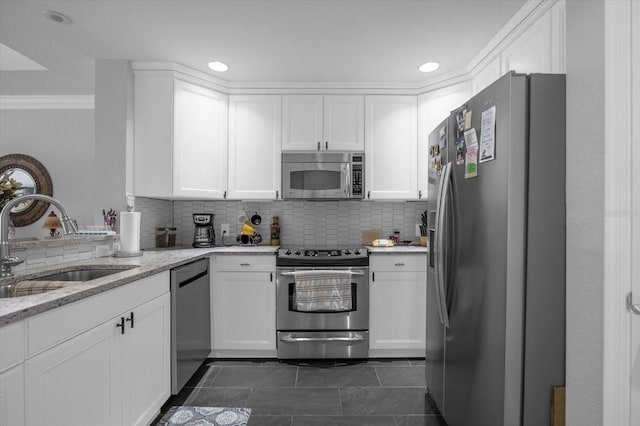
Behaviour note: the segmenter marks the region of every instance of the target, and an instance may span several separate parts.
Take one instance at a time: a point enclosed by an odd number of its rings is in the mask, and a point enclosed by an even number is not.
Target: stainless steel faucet
[[[7,277],[12,276],[11,267],[19,264],[24,261],[18,257],[10,255],[8,236],[8,225],[10,212],[14,206],[22,202],[29,200],[43,201],[48,202],[56,206],[60,213],[62,226],[65,234],[70,234],[78,232],[77,226],[71,217],[67,213],[65,207],[57,200],[49,196],[41,194],[27,194],[13,199],[6,203],[0,213],[0,277]]]

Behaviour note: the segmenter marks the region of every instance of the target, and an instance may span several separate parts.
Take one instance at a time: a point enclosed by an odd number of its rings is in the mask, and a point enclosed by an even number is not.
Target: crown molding
[[[94,95],[49,95],[45,96],[33,95],[2,95],[0,98],[0,110],[23,110],[28,109],[32,110],[43,109],[95,109]]]
[[[132,68],[136,74],[157,73],[170,73],[175,77],[219,91],[228,95],[241,94],[396,94],[419,95],[469,81],[487,64],[499,56],[504,49],[548,11],[560,0],[528,0],[523,6],[474,58],[462,69],[415,83],[369,82],[233,82],[174,63],[160,62],[132,62]]]
[[[505,25],[471,61],[467,64],[466,71],[472,79],[488,64],[499,56],[503,50],[547,12],[557,3],[565,0],[528,0]]]

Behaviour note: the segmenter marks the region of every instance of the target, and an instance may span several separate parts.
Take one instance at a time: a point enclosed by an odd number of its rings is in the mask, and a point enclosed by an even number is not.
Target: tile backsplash
[[[155,228],[170,225],[177,227],[176,245],[191,245],[194,227],[192,213],[213,213],[217,245],[223,244],[220,229],[221,224],[229,224],[231,236],[225,237],[224,244],[235,244],[235,239],[241,228],[239,217],[243,215],[250,217],[257,212],[262,217],[262,223],[255,230],[263,236],[263,244],[269,244],[271,216],[280,216],[281,238],[281,245],[291,247],[343,247],[359,245],[362,241],[362,231],[368,229],[381,229],[384,236],[392,235],[394,231],[400,231],[401,240],[415,240],[415,225],[420,222],[420,214],[428,208],[426,201],[281,201],[168,201],[137,197],[135,202],[136,210],[142,212],[141,229],[141,248],[151,248],[155,246]]]

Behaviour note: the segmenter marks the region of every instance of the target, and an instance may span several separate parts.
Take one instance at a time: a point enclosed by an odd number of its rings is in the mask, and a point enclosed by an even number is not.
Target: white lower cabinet
[[[71,425],[145,425],[151,422],[170,395],[170,306],[169,277],[168,272],[149,277],[90,298],[70,304],[29,319],[35,334],[45,320],[54,331],[57,318],[64,329],[56,332],[63,336],[73,327],[66,327],[66,318],[84,310],[88,317],[101,316],[100,308],[109,303],[113,311],[110,318],[96,325],[89,323],[81,333],[56,343],[25,361],[26,425],[58,424]],[[34,337],[31,341],[36,348],[40,337]],[[75,322],[82,323],[83,317],[77,317]]]
[[[370,337],[369,357],[424,357],[425,350],[426,316],[426,269],[427,265],[426,254],[375,254],[370,255],[370,321],[369,325]]]
[[[123,375],[124,379],[123,388],[124,414],[125,424],[138,425],[146,425],[153,419],[170,394],[171,379],[170,372],[170,292],[163,295],[133,310],[135,325],[134,330],[127,330],[124,350]]]
[[[276,356],[276,317],[275,256],[252,256],[223,255],[215,257],[216,271],[213,284],[212,299],[212,336],[213,356],[222,357],[267,357]]]
[[[19,321],[14,323],[0,327],[0,426],[19,426],[24,425],[25,408],[24,399],[24,349],[25,345],[24,332],[24,321]]]
[[[123,342],[112,321],[92,329],[31,359],[26,362],[26,391],[27,425],[59,424],[72,425],[83,425],[88,423],[109,425],[121,423],[123,418],[122,399],[122,358],[121,354]]]
[[[0,374],[0,426],[19,426],[25,424],[24,378],[24,366],[21,364],[16,367],[10,369]]]

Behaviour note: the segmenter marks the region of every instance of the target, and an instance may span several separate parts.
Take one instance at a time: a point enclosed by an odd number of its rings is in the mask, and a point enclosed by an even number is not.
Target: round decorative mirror
[[[15,196],[36,193],[53,196],[53,187],[51,178],[47,170],[44,165],[34,158],[23,154],[11,154],[0,157],[0,177],[5,176],[10,178],[21,184],[21,187],[15,190]],[[15,226],[25,226],[33,223],[43,216],[49,207],[49,202],[29,200],[14,206],[11,212],[10,217]]]

